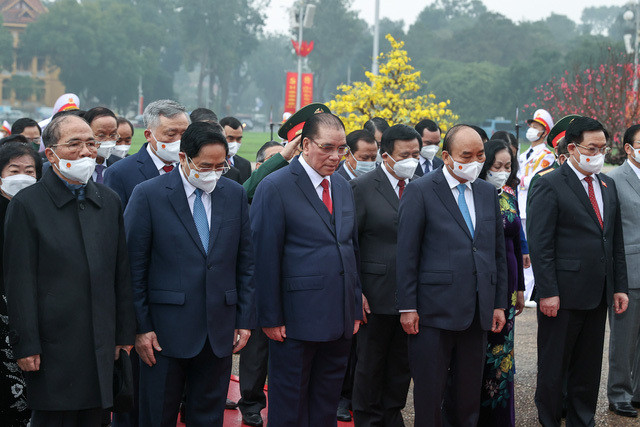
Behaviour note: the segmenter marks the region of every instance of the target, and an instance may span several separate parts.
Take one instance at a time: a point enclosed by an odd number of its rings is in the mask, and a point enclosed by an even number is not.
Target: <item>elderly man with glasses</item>
[[[100,426],[102,409],[113,405],[113,379],[114,359],[119,357],[121,349],[130,350],[134,342],[135,322],[133,307],[129,264],[120,202],[116,194],[106,187],[91,180],[99,145],[86,121],[76,116],[68,115],[53,119],[43,134],[46,155],[51,165],[40,181],[16,194],[7,210],[5,244],[12,249],[4,252],[5,282],[10,325],[10,339],[19,367],[24,371],[28,390],[28,403],[33,412],[31,425]]]

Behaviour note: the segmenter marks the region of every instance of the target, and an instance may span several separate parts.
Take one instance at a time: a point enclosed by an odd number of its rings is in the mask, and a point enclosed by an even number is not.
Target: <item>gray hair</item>
[[[49,124],[44,128],[42,135],[42,140],[45,147],[50,147],[57,144],[59,142],[61,134],[61,130],[60,128],[64,122],[72,119],[76,119],[84,121],[86,123],[84,119],[76,115],[68,114],[67,115],[63,115],[53,118]]]
[[[144,109],[143,119],[146,129],[156,128],[160,123],[160,116],[171,118],[183,113],[190,123],[189,117],[184,106],[177,102],[172,100],[165,99],[163,100],[158,100],[151,103]]]

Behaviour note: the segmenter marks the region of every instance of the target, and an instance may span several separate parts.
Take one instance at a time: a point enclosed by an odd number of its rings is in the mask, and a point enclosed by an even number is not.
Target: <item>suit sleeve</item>
[[[558,195],[546,178],[539,179],[534,190],[530,195],[530,210],[531,216],[527,219],[529,234],[529,242],[532,265],[536,286],[536,298],[546,298],[559,296],[559,291],[557,281],[555,260],[556,256],[555,238],[559,212]]]
[[[9,205],[6,213],[4,229],[5,233],[3,252],[4,274],[4,283],[8,309],[10,329],[9,335],[15,359],[18,359],[42,353],[40,342],[38,318],[37,274],[38,266],[38,236],[29,212],[19,200],[14,199]]]
[[[355,207],[358,230],[358,240],[361,236],[361,232],[365,229],[366,225],[366,204],[363,199],[362,191],[358,186],[358,179],[349,181],[350,185],[351,185],[354,198]]]
[[[615,277],[614,288],[614,293],[628,293],[628,269],[627,271],[624,243],[623,230],[621,216],[621,210],[616,188],[614,192],[615,198],[616,214],[615,218],[613,242],[614,273]],[[613,180],[608,180],[609,184],[615,187],[617,186]]]
[[[360,262],[359,240],[358,229],[358,221],[357,216],[354,216],[353,224],[352,241],[357,271],[357,282],[355,286],[355,320],[363,320],[363,311],[362,286]],[[349,191],[349,196],[355,207],[357,207],[354,197],[353,191]],[[357,208],[356,209],[356,215],[357,213]]]
[[[148,272],[152,240],[152,231],[151,212],[147,194],[141,186],[137,186],[134,190],[124,213],[124,222],[129,254],[134,305],[137,322],[137,334],[146,333],[155,330],[149,312],[148,283]]]
[[[279,152],[263,163],[262,163],[259,168],[252,172],[249,178],[242,184],[247,193],[247,198],[251,201],[253,198],[257,187],[262,180],[271,173],[289,164]]]
[[[111,188],[114,192],[115,191],[120,199],[123,210],[126,206],[128,202],[125,189],[121,178],[117,172],[110,168],[106,168],[104,175],[104,184]]]
[[[236,308],[236,329],[255,329],[256,325],[254,289],[254,257],[251,236],[251,226],[249,216],[249,207],[246,192],[242,189],[241,216],[242,223],[240,240],[238,248],[236,268],[236,285],[238,298],[238,302]]]
[[[254,248],[255,272],[255,283],[258,314],[258,326],[263,328],[283,326],[285,322],[282,305],[281,276],[281,268],[284,249],[285,223],[285,210],[282,198],[276,186],[270,180],[264,180],[257,188],[250,212],[252,236]]]
[[[397,250],[397,310],[417,310],[417,292],[421,247],[426,225],[426,219],[425,212],[427,208],[423,195],[418,186],[417,182],[410,182],[406,187],[399,205],[399,216]]]
[[[506,258],[506,254],[504,234],[504,225],[498,198],[497,192],[492,189],[494,199],[495,219],[496,217],[495,232],[496,239],[495,246],[495,255],[497,271],[497,279],[494,305],[494,309],[506,309],[508,306],[508,270]]]
[[[135,315],[133,305],[133,299],[130,264],[124,228],[124,221],[122,211],[118,210],[118,247],[117,251],[115,292],[116,298],[116,345],[133,345],[135,340],[136,324]]]

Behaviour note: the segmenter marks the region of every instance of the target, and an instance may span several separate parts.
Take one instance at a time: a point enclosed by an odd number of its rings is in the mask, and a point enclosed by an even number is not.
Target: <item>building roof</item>
[[[3,15],[4,26],[23,27],[37,20],[40,15],[47,12],[47,9],[40,0],[0,0],[0,13]]]

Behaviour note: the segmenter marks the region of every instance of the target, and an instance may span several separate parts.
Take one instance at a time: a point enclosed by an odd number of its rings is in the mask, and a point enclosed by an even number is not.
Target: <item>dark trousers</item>
[[[358,335],[358,362],[355,375],[353,397],[354,423],[356,427],[375,426],[398,427],[404,425],[401,411],[405,406],[411,378],[410,373],[408,355],[408,337],[401,325],[399,315],[368,314],[368,324],[361,325]]]
[[[538,310],[537,314],[538,322],[537,344],[538,348],[538,371],[535,398],[540,423],[544,426],[560,426],[562,409],[562,391],[563,377],[566,373],[567,389],[567,426],[593,426],[600,381],[607,306],[604,300],[597,308],[590,310],[558,310],[557,317],[547,317]]]
[[[354,335],[353,337],[346,370],[342,386],[340,397],[339,405],[347,409],[351,409],[354,383],[354,379],[357,361],[357,335]]]
[[[252,333],[246,345],[241,351],[239,365],[239,382],[241,398],[238,402],[238,406],[243,414],[258,413],[266,407],[266,397],[264,390],[268,370],[269,350],[269,340],[261,329],[255,329]]]
[[[140,367],[140,417],[139,424],[143,427],[176,427],[179,408],[186,384],[186,421],[188,426],[222,426],[231,370],[232,356],[220,358],[214,355],[208,340],[206,340],[203,348],[199,354],[189,359],[182,359],[163,356],[161,351],[155,353],[157,363],[151,367],[141,362]]]
[[[415,427],[439,427],[443,425],[443,416],[449,424],[460,426],[476,426],[481,402],[481,390],[487,339],[487,334],[480,326],[476,308],[476,315],[468,329],[461,331],[452,331],[420,325],[418,334],[409,336],[409,363],[414,384]]]
[[[73,411],[47,411],[33,410],[30,425],[32,427],[99,427],[101,424],[102,412],[102,408],[94,408],[90,409]]]
[[[283,342],[269,341],[269,427],[324,427],[337,425],[336,413],[351,344],[351,340],[342,338],[334,341],[324,342],[311,342],[286,338]]]
[[[134,395],[134,407],[132,411],[124,413],[113,413],[112,427],[138,427],[139,409],[139,404],[138,400],[139,394],[139,389],[140,359],[134,347],[130,353],[132,368]]]

